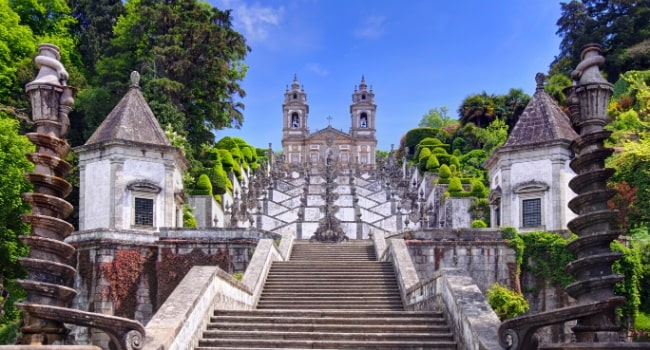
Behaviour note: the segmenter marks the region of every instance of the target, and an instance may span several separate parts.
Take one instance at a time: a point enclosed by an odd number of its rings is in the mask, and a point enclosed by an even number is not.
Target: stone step
[[[253,321],[248,322],[247,320],[240,322],[225,321],[221,322],[212,322],[208,324],[207,329],[212,330],[216,329],[223,330],[233,330],[252,329],[258,331],[273,330],[271,331],[314,332],[380,332],[384,333],[393,332],[448,332],[449,328],[445,323],[435,324],[428,323],[404,324],[370,324],[366,323],[360,324],[313,324],[310,319],[305,319],[303,324],[297,323],[257,323]]]
[[[301,317],[305,317],[321,319],[336,318],[356,319],[379,318],[389,318],[399,322],[404,319],[433,319],[444,318],[444,313],[437,311],[402,311],[398,312],[390,311],[337,311],[291,310],[266,310],[262,311],[256,310],[215,310],[214,316],[224,316],[237,317],[243,315],[250,317],[270,317],[274,318]]]
[[[400,296],[399,290],[385,289],[383,290],[368,291],[366,290],[355,290],[325,291],[313,291],[307,290],[297,291],[293,290],[277,291],[267,291],[264,293],[264,297],[295,297],[299,298],[304,297],[311,297],[318,296],[322,297],[339,296],[344,295],[350,297],[356,296],[361,297]],[[292,294],[288,296],[288,291]]]
[[[361,304],[357,302],[353,303],[296,303],[279,303],[259,303],[257,307],[260,310],[278,310],[282,309],[303,310],[373,310],[396,311],[404,310],[402,304],[372,303],[374,304]]]
[[[316,341],[310,340],[271,340],[257,339],[253,340],[239,339],[231,339],[220,341],[212,339],[207,341],[200,340],[199,345],[195,350],[207,350],[230,349],[244,348],[249,349],[276,349],[280,348],[285,349],[399,349],[403,350],[414,349],[427,349],[456,350],[456,343],[453,341],[420,341],[400,340],[396,341],[376,340],[367,339],[365,340],[320,340]]]
[[[203,331],[203,341],[214,340],[220,341],[229,338],[234,339],[261,340],[309,340],[313,341],[334,339],[339,340],[365,340],[374,341],[381,340],[396,341],[400,340],[421,341],[453,341],[453,336],[449,331],[435,332],[418,332],[414,331],[410,332],[366,332],[362,331],[356,332],[353,330],[346,332],[333,331],[329,332],[325,331],[308,331],[304,332],[298,331],[265,331],[261,332],[257,330],[243,331],[245,330],[224,330],[217,329]]]

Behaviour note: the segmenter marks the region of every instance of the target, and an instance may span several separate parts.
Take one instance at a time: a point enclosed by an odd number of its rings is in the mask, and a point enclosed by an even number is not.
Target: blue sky
[[[534,76],[538,72],[547,72],[549,65],[559,50],[560,38],[555,34],[560,13],[559,2],[548,0],[420,0],[416,1],[360,0],[296,0],[274,1],[236,0],[209,0],[218,9],[231,9],[235,29],[244,34],[252,50],[247,57],[248,72],[242,85],[246,92],[243,128],[217,131],[217,137],[240,136],[256,147],[266,147],[270,141],[276,151],[281,149],[282,105],[285,88],[291,83],[295,73],[305,90],[310,108],[309,128],[312,132],[328,126],[327,116],[332,116],[332,126],[347,132],[350,126],[349,107],[353,91],[363,75],[374,90],[377,107],[377,127],[378,149],[389,150],[391,144],[398,145],[400,137],[410,129],[415,127],[430,108],[446,106],[455,119],[458,106],[469,95],[483,92],[505,94],[511,88],[521,88],[531,96],[535,88]]]

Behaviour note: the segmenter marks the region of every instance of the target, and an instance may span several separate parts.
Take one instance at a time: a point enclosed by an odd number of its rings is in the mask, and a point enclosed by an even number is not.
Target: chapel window
[[[541,226],[542,222],[541,203],[541,198],[536,198],[532,199],[526,199],[522,200],[522,227],[537,227]]]
[[[366,95],[364,94],[362,94],[361,99],[364,100],[366,99]]]
[[[154,200],[150,198],[144,198],[136,197],[134,204],[134,224],[138,226],[153,226],[153,216]]]
[[[294,100],[297,99],[297,93],[296,95],[294,92],[293,97]]]
[[[291,124],[293,128],[298,128],[300,125],[298,113],[294,112],[292,115],[292,119]]]

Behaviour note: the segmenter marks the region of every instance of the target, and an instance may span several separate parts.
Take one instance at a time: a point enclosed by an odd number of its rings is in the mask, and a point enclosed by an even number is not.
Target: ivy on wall
[[[140,278],[143,274],[145,262],[150,253],[143,257],[141,250],[129,250],[125,249],[115,251],[112,263],[101,264],[101,275],[109,282],[108,299],[113,302],[114,314],[117,316],[133,318],[137,303],[137,292]]]

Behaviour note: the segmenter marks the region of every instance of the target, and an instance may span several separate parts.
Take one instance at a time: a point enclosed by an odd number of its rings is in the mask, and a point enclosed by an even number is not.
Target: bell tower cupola
[[[363,75],[357,88],[356,85],[352,97],[352,102],[350,106],[350,115],[351,119],[350,136],[357,141],[356,155],[359,163],[374,164],[374,155],[376,148],[376,106],[372,87],[368,86]]]
[[[374,101],[374,93],[371,86],[369,89],[364,76],[362,76],[361,81],[357,89],[356,85],[352,98],[352,104],[350,105],[351,125],[351,133],[353,136],[360,135],[367,136],[372,135],[374,138],[374,132],[376,128],[375,119],[376,105]]]
[[[308,120],[309,106],[307,102],[307,97],[304,89],[299,82],[295,74],[290,90],[288,87],[285,92],[285,97],[283,105],[283,133],[285,136],[296,135],[306,135],[308,132]]]

